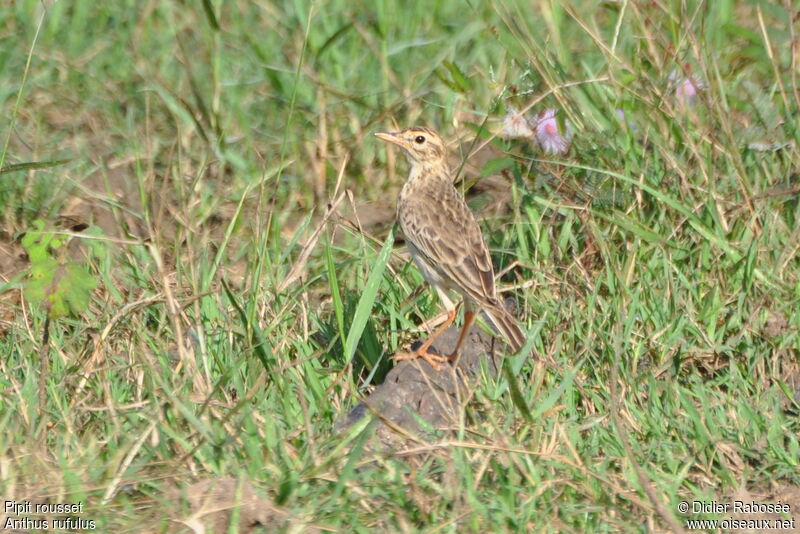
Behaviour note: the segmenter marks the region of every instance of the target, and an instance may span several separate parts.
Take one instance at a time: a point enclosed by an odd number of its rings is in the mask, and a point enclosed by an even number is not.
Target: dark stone
[[[466,391],[473,386],[480,370],[481,362],[485,360],[488,372],[495,376],[499,368],[503,345],[477,327],[473,327],[462,345],[457,363],[441,363],[438,371],[424,360],[418,359],[398,362],[387,375],[385,381],[349,412],[339,427],[345,429],[366,416],[373,416],[376,435],[384,448],[395,449],[410,436],[419,436],[425,425],[420,425],[420,420],[437,429],[452,427],[457,420]],[[461,328],[450,327],[437,338],[431,348],[438,354],[448,354],[454,349]],[[421,344],[421,340],[415,343],[412,350]]]

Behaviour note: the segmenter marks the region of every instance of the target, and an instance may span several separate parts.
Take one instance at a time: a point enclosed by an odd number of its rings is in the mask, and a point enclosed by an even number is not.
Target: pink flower
[[[569,128],[566,128],[566,132],[562,135],[559,129],[558,123],[556,119],[556,109],[547,109],[537,114],[534,124],[536,139],[545,152],[551,154],[564,154],[568,151],[570,146],[571,132]]]
[[[506,116],[503,121],[503,126],[501,134],[505,139],[516,138],[532,138],[534,135],[529,122],[527,118],[512,107],[508,107]]]
[[[697,76],[691,75],[688,77],[683,76],[681,72],[677,71],[672,71],[667,79],[674,90],[675,97],[679,104],[686,105],[693,105],[698,96],[699,92],[706,88],[705,82]]]

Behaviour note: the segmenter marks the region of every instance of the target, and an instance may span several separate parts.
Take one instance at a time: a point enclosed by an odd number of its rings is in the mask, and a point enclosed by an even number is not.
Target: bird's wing
[[[401,222],[406,237],[424,257],[426,261],[444,277],[452,282],[477,301],[494,301],[495,295],[494,274],[490,255],[478,224],[463,198],[449,182],[445,187],[439,187],[424,191],[409,200],[409,205]]]

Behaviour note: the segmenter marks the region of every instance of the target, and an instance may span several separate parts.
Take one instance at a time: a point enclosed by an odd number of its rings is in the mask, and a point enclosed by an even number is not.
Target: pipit
[[[432,130],[420,127],[414,127],[396,132],[380,132],[375,134],[378,138],[402,147],[405,151],[410,164],[410,174],[400,194],[397,207],[397,216],[412,258],[428,283],[433,286],[447,309],[447,318],[418,349],[410,353],[399,354],[394,359],[401,360],[422,358],[439,370],[438,362],[454,361],[477,312],[483,310],[495,328],[501,332],[515,353],[525,344],[525,336],[515,320],[506,310],[496,295],[494,272],[490,255],[475,217],[453,184],[453,178],[446,163],[446,147],[440,136]],[[448,289],[457,292],[464,300],[464,323],[454,350],[448,357],[428,352],[432,342],[455,320],[457,308],[447,296]]]

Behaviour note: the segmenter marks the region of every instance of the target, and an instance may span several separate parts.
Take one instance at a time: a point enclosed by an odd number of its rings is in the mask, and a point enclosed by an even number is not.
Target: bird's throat
[[[452,179],[449,168],[445,163],[441,161],[429,164],[425,162],[416,161],[412,161],[407,182],[421,182],[442,181],[452,183]]]

